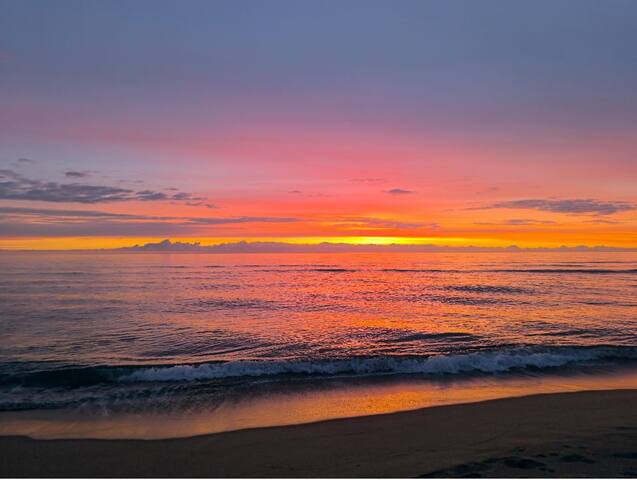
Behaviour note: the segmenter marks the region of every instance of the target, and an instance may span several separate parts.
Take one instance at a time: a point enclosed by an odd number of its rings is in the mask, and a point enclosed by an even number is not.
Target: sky
[[[0,0],[0,249],[114,248],[166,238],[210,244],[241,240],[310,243],[326,241],[360,243],[430,243],[442,245],[518,246],[600,245],[637,247],[637,16],[637,2],[630,0],[443,0],[207,1],[124,0]]]

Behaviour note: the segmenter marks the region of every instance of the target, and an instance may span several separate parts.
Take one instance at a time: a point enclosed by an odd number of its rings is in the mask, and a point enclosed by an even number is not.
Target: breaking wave
[[[164,366],[139,368],[118,378],[118,381],[131,382],[144,382],[207,380],[237,377],[259,377],[285,375],[341,375],[408,374],[443,375],[483,373],[503,373],[517,370],[532,369],[537,370],[568,366],[591,362],[607,362],[637,360],[637,348],[602,347],[580,348],[570,347],[536,348],[527,347],[505,351],[495,351],[421,357],[382,356],[369,358],[359,357],[343,359],[272,361],[239,361],[185,365]]]
[[[23,365],[18,373],[0,375],[0,411],[39,409],[95,405],[119,405],[134,409],[136,405],[172,405],[174,401],[211,401],[263,382],[286,389],[294,382],[319,382],[356,377],[368,379],[401,375],[416,376],[443,381],[472,377],[509,374],[513,375],[587,372],[593,369],[607,370],[624,365],[629,366],[637,362],[637,347],[533,347],[529,346],[469,353],[425,356],[389,356],[334,358],[311,360],[246,360],[195,364],[90,366]]]

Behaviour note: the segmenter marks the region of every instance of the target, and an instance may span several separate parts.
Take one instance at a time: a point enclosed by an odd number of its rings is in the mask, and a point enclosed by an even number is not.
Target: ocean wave
[[[396,343],[428,340],[439,341],[476,341],[481,339],[481,336],[463,332],[443,332],[439,333],[415,333],[409,334],[395,338],[381,339],[380,342],[387,343]]]
[[[312,268],[314,269],[309,269],[309,271],[317,272],[336,273],[357,272],[355,271],[359,271],[355,269],[339,268]]]
[[[534,268],[526,269],[522,268],[516,269],[427,269],[405,268],[386,268],[379,270],[384,272],[405,273],[513,273],[568,274],[637,274],[637,269],[606,269],[584,268]]]
[[[195,364],[83,366],[50,367],[34,365],[35,370],[12,367],[13,373],[0,374],[0,391],[20,387],[71,389],[100,385],[126,384],[150,382],[176,382],[209,381],[229,379],[236,381],[251,381],[261,378],[304,376],[331,377],[336,376],[412,375],[439,376],[496,374],[529,370],[535,372],[562,367],[611,366],[637,360],[637,347],[606,346],[586,347],[563,346],[555,347],[528,346],[493,350],[479,350],[472,353],[443,354],[427,356],[390,356],[328,358],[312,360],[246,360],[210,362]],[[416,337],[401,339],[405,341],[415,341]]]
[[[258,270],[261,272],[289,273],[293,272],[302,273],[307,273],[311,272],[318,273],[344,273],[359,272],[363,270],[348,268],[284,268],[277,266],[274,268],[265,268]]]
[[[495,272],[514,273],[520,272],[521,273],[552,273],[563,274],[561,273],[570,274],[637,274],[637,269],[597,269],[575,268],[570,268],[566,269],[560,268],[536,268],[532,269],[505,269],[491,270]]]
[[[530,293],[532,290],[517,287],[502,285],[449,285],[441,288],[445,290],[462,292],[486,294],[523,294]]]
[[[445,272],[450,273],[458,273],[467,271],[468,270],[454,269],[439,269],[405,268],[384,268],[379,271],[385,272],[404,273],[441,273]]]
[[[417,376],[445,381],[468,377],[510,374],[525,374],[542,375],[557,371],[574,372],[599,368],[610,369],[635,362],[637,358],[637,347],[519,347],[496,351],[477,351],[473,353],[426,356],[386,356],[309,360],[251,360],[203,363],[199,364],[70,367],[0,375],[0,390],[4,397],[0,404],[0,410],[34,408],[38,405],[56,408],[63,404],[89,401],[93,397],[123,398],[132,399],[158,395],[191,394],[212,389],[243,388],[256,382],[269,381],[283,385],[287,382],[300,380],[325,381],[333,379],[386,377],[400,375]]]
[[[451,305],[463,305],[476,306],[485,305],[506,304],[513,303],[512,300],[502,299],[504,298],[480,297],[468,297],[460,296],[438,295],[429,294],[427,295],[419,295],[411,297],[406,297],[404,301],[415,302],[432,302]]]
[[[195,300],[178,305],[181,310],[201,312],[220,310],[236,309],[243,310],[274,310],[282,307],[275,302],[266,300],[244,298],[246,299],[237,298],[231,299],[215,298],[203,299]]]
[[[223,379],[237,377],[266,377],[286,375],[315,375],[324,376],[347,375],[377,375],[400,374],[446,375],[479,373],[486,374],[504,373],[519,370],[538,370],[569,366],[591,362],[604,362],[637,360],[637,348],[627,347],[556,347],[550,348],[529,347],[500,351],[493,351],[458,354],[413,357],[391,356],[369,357],[358,357],[342,359],[272,361],[241,361],[140,368],[117,377],[120,382],[170,382]]]

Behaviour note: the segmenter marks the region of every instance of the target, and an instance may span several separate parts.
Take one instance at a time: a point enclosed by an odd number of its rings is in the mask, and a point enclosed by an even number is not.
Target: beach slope
[[[302,425],[247,430],[188,438],[159,440],[35,440],[24,437],[0,437],[0,475],[16,477],[68,476],[237,477],[296,477],[473,476],[538,477],[581,476],[600,477],[637,476],[637,390],[604,391],[538,395],[432,408],[382,415],[334,420]]]

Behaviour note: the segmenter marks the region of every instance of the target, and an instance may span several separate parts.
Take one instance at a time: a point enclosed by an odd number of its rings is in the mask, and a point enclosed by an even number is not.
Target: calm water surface
[[[258,421],[251,412],[285,405],[291,395],[306,402],[286,406],[289,421],[394,410],[434,403],[431,392],[444,392],[444,398],[469,399],[472,392],[523,392],[523,384],[547,385],[551,378],[551,391],[603,385],[606,377],[615,386],[637,386],[626,372],[637,364],[637,253],[559,253],[389,254],[237,254],[0,254],[0,412],[7,418],[39,418],[53,413],[58,419],[77,414],[109,420],[112,434],[114,420],[142,414],[181,419],[174,423],[184,425],[184,415],[208,424],[204,431],[278,423]],[[355,392],[359,406],[334,411],[325,402],[338,405],[344,392]],[[247,421],[230,421],[229,406],[239,405]],[[4,422],[5,431],[20,432],[19,423]],[[421,402],[395,400],[411,391]],[[370,399],[386,398],[389,392],[396,394],[380,406]],[[289,409],[307,410],[305,416],[290,414]],[[365,397],[374,408],[358,408]],[[596,380],[581,380],[590,373]]]

